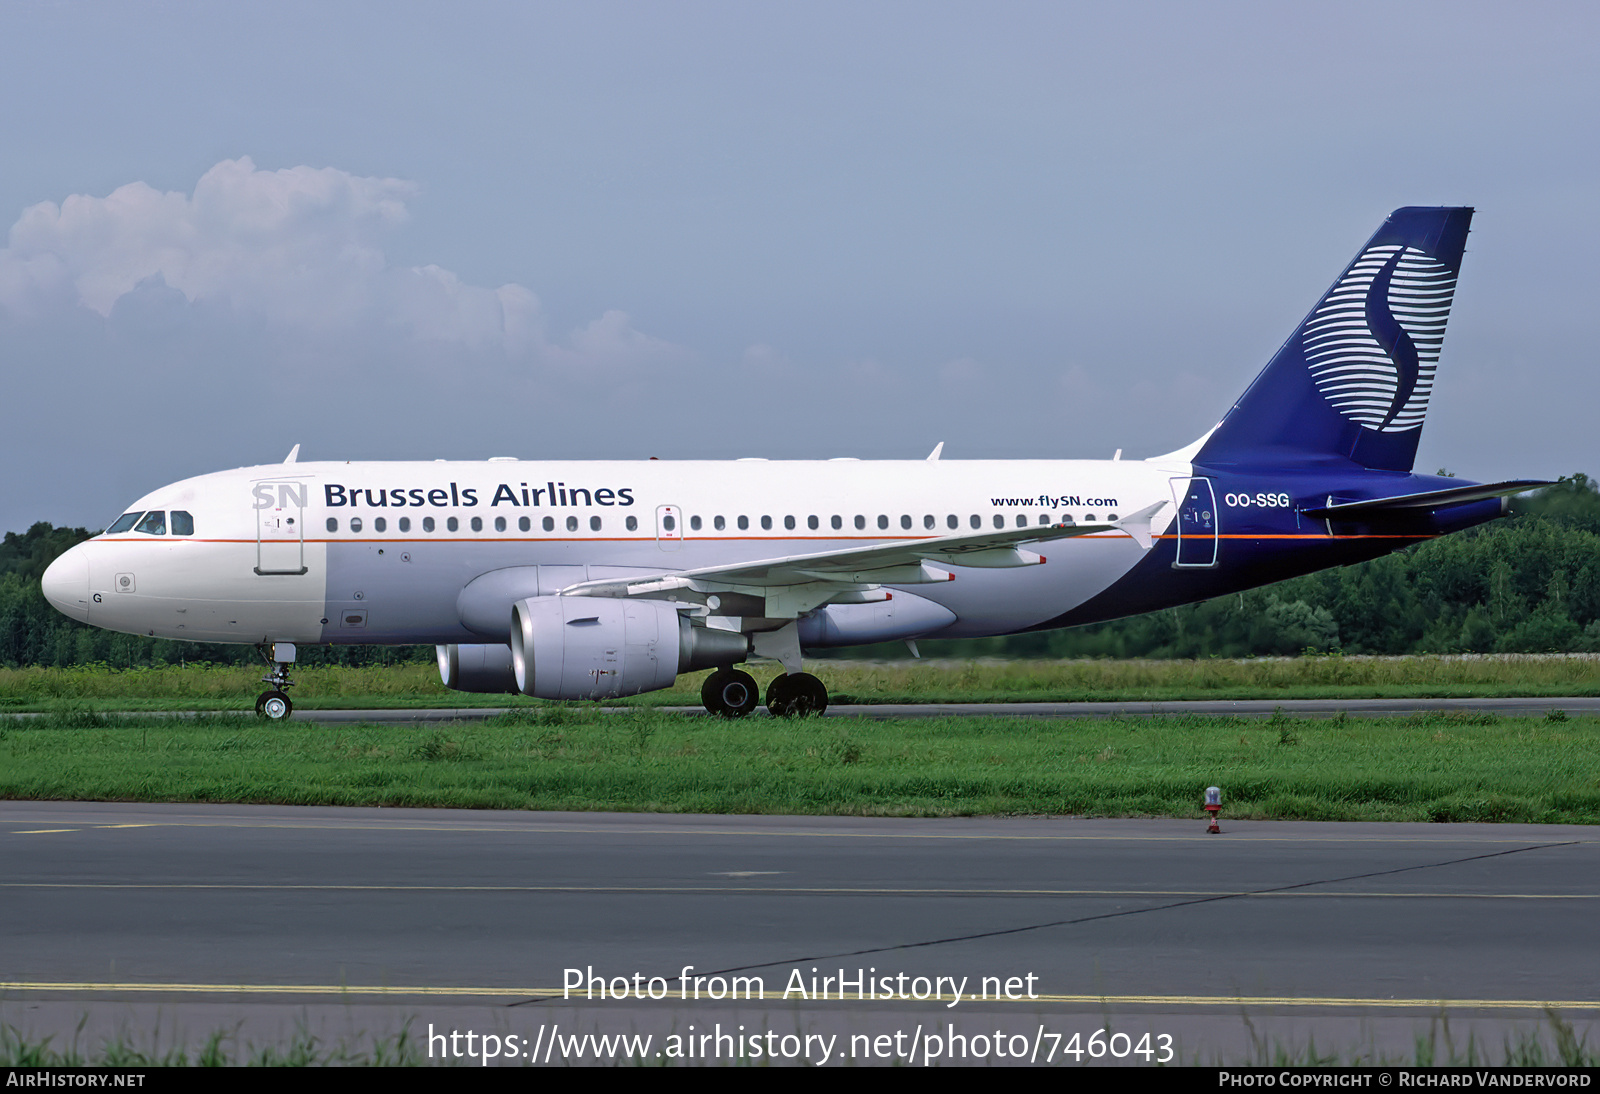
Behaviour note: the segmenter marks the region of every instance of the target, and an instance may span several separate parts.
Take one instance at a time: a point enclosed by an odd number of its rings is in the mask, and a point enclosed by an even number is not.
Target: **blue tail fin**
[[[1401,472],[1412,470],[1473,209],[1405,207],[1391,215],[1276,354],[1201,447],[1195,461],[1210,466],[1286,465],[1349,461],[1363,467]]]

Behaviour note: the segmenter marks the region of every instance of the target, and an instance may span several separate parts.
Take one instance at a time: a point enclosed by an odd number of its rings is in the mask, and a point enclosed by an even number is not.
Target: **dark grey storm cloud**
[[[921,455],[942,439],[949,457],[1146,455],[1183,445],[1212,424],[1390,209],[1406,203],[1479,207],[1419,462],[1480,478],[1600,470],[1588,437],[1599,393],[1588,317],[1597,288],[1595,12],[1585,5],[1397,4],[1280,5],[572,4],[120,5],[12,4],[0,12],[10,62],[0,70],[0,220],[12,227],[0,257],[0,453],[8,469],[0,525],[103,522],[133,495],[186,474],[280,458],[296,442],[307,458]]]

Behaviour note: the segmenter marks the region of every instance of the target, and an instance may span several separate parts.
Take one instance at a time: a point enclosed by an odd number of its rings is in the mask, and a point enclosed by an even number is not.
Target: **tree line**
[[[1558,485],[1514,502],[1509,518],[1413,546],[1371,561],[1299,577],[1251,591],[1101,624],[991,639],[920,642],[923,656],[1180,658],[1239,657],[1339,651],[1356,654],[1600,652],[1600,484],[1579,473]],[[103,663],[119,668],[188,662],[251,663],[259,658],[249,646],[180,642],[113,633],[77,623],[56,612],[43,598],[38,581],[51,560],[92,533],[40,522],[24,533],[7,533],[0,545],[0,663],[10,666]],[[377,664],[433,658],[432,647],[328,646],[302,648],[301,661],[308,664]],[[837,652],[838,656],[907,656],[902,643]]]
[[[1100,624],[999,638],[920,643],[924,656],[1230,658],[1304,653],[1401,654],[1600,652],[1600,484],[1579,473],[1546,490],[1513,501],[1507,518],[1415,545],[1363,563],[1326,570],[1244,592]]]

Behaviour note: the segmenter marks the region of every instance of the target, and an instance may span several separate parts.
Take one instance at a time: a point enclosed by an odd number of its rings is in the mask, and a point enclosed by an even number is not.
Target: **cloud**
[[[60,203],[46,202],[27,208],[9,232],[9,246],[0,255],[0,301],[14,308],[25,293],[41,299],[69,293],[75,302],[108,318],[116,301],[156,275],[191,301],[227,301],[238,309],[293,323],[335,322],[367,304],[387,265],[377,242],[384,233],[406,220],[405,199],[415,188],[401,180],[363,178],[332,168],[301,167],[261,172],[247,157],[218,163],[199,180],[192,195],[158,191],[143,182],[128,183],[102,198],[73,194]]]
[[[436,265],[406,267],[390,264],[382,247],[385,236],[407,222],[416,185],[400,179],[363,177],[335,168],[258,169],[248,156],[221,162],[202,175],[191,194],[158,191],[142,181],[125,184],[104,197],[77,195],[32,206],[10,228],[8,246],[0,250],[0,307],[20,317],[38,317],[60,308],[82,308],[109,320],[135,316],[148,324],[153,301],[159,302],[160,324],[168,329],[183,318],[175,293],[215,324],[219,319],[242,321],[241,331],[265,328],[303,343],[308,336],[347,344],[351,336],[385,344],[398,336],[426,356],[433,349],[489,350],[555,371],[636,374],[682,365],[692,357],[686,350],[633,329],[624,313],[612,310],[572,334],[566,346],[550,343],[539,298],[523,285],[477,286]]]
[[[572,332],[569,349],[551,347],[551,355],[572,364],[582,363],[614,377],[641,376],[657,365],[685,365],[694,357],[690,351],[666,341],[646,335],[635,329],[627,313],[612,309],[587,325]]]

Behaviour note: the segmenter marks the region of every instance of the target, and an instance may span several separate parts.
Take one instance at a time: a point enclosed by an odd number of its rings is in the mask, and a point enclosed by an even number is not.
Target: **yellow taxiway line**
[[[1380,997],[1096,994],[1039,994],[1029,999],[961,999],[965,1003],[1002,1002],[1015,1005],[1158,1006],[1194,1008],[1231,1007],[1304,1007],[1445,1010],[1487,1009],[1583,1011],[1600,1009],[1600,999],[1577,1000],[1384,998]],[[15,982],[0,982],[0,992],[131,993],[238,995],[449,997],[552,999],[580,1003],[595,1002],[553,987],[452,986],[157,983],[145,982]],[[889,999],[851,992],[808,993],[806,1000],[784,999],[778,991],[756,999],[699,1000],[724,1004],[800,1002],[950,1003],[956,996],[936,993],[924,999]],[[637,1002],[685,1003],[674,990],[661,1000]]]

